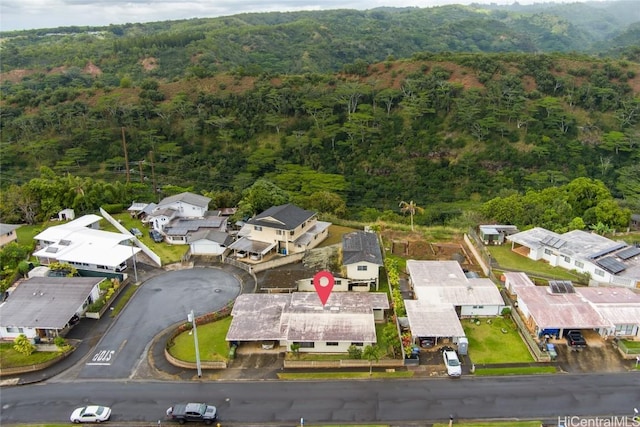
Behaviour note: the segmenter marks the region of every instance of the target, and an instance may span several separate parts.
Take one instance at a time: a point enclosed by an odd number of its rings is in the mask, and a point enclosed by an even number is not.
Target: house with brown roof
[[[383,293],[332,293],[324,307],[315,292],[295,292],[288,294],[242,294],[236,300],[231,314],[232,320],[226,338],[227,342],[238,343],[273,341],[287,350],[294,344],[299,345],[299,352],[332,353],[346,353],[351,345],[362,348],[377,343],[375,324],[384,320],[385,312],[389,307],[387,295]]]
[[[574,287],[570,281],[550,281],[548,286],[536,286],[523,272],[506,272],[504,275],[506,288],[517,301],[517,308],[527,327],[534,336],[553,335],[561,338],[567,330],[594,330],[604,338],[614,336],[634,339],[640,336],[640,295],[630,289],[609,286],[595,287]]]

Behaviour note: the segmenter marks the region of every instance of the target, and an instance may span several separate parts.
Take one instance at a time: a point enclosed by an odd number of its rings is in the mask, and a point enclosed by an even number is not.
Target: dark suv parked
[[[162,234],[156,230],[154,229],[153,229],[149,231],[149,235],[152,239],[154,242],[158,243],[163,241],[164,240]]]
[[[577,330],[571,330],[566,333],[565,337],[567,341],[568,346],[573,350],[578,350],[586,347],[586,341],[583,336],[581,332]]]

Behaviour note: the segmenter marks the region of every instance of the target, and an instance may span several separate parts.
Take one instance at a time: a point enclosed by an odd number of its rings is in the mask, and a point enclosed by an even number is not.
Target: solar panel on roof
[[[626,244],[622,243],[621,243],[603,250],[590,255],[589,257],[592,259],[596,259],[601,256],[605,255],[622,248],[626,246]]]
[[[60,240],[59,244],[65,246],[69,246],[71,243],[71,241],[69,240]]]
[[[55,253],[59,250],[58,249],[57,247],[50,246],[46,248],[45,252],[50,253]]]
[[[558,237],[552,236],[547,236],[540,242],[544,245],[551,247],[555,249],[559,249],[561,247],[566,244],[566,241]]]
[[[630,247],[623,250],[616,254],[620,259],[626,260],[634,257],[635,256],[640,254],[640,247]]]
[[[561,294],[571,294],[576,292],[573,286],[571,281],[549,281],[549,285],[551,289],[552,293]]]
[[[612,257],[607,257],[596,261],[596,263],[604,269],[608,271],[613,274],[620,273],[626,269],[626,265],[618,261]]]

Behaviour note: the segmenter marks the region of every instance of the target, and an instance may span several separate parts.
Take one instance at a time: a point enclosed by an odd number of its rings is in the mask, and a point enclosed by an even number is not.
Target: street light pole
[[[197,370],[198,378],[202,378],[201,364],[200,360],[199,347],[197,335],[196,321],[193,310],[191,310],[188,316],[188,321],[192,322],[192,328],[194,339]]]

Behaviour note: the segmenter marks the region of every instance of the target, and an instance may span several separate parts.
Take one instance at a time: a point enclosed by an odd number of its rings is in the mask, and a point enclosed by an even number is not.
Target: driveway
[[[88,356],[77,377],[82,378],[100,378],[119,379],[132,377],[138,365],[146,353],[146,348],[156,335],[168,327],[182,321],[186,322],[188,313],[193,310],[196,316],[221,309],[240,294],[242,286],[238,278],[229,272],[216,268],[193,268],[195,269],[171,271],[152,278],[142,284],[124,310],[103,336],[96,347]]]

